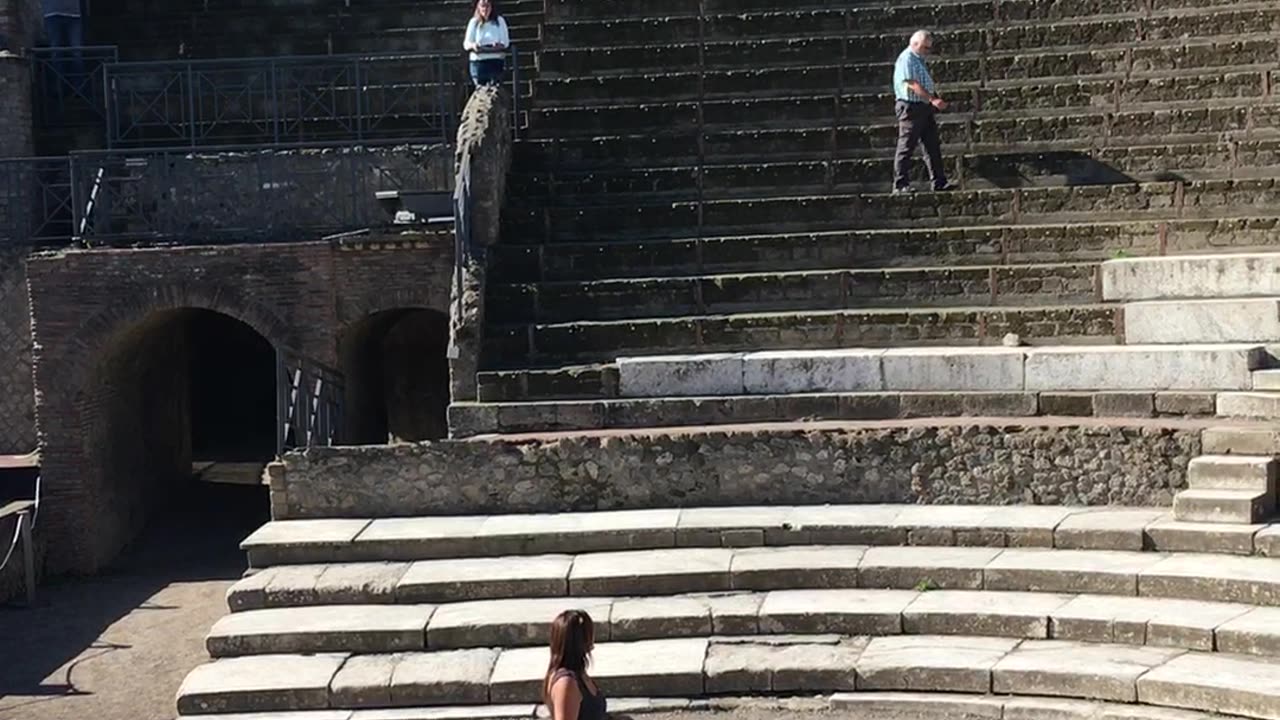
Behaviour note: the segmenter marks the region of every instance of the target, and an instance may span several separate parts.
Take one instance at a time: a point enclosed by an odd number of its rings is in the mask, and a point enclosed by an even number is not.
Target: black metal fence
[[[280,454],[289,449],[337,445],[341,437],[343,412],[344,382],[341,372],[288,350],[278,350],[277,355],[277,390],[278,402],[277,449]]]
[[[9,243],[41,245],[67,239],[74,235],[73,229],[75,213],[69,158],[65,157],[38,157],[34,158],[0,159],[0,240]]]
[[[468,92],[466,64],[459,55],[397,53],[111,63],[104,68],[108,146],[205,146],[256,142],[287,143],[338,140],[357,141],[411,138],[421,143],[451,139]]]
[[[118,62],[118,52],[116,46],[82,46],[78,47],[36,48],[30,52],[36,126],[44,130],[84,127],[97,127],[105,124],[107,118],[105,85],[104,80],[107,67]]]

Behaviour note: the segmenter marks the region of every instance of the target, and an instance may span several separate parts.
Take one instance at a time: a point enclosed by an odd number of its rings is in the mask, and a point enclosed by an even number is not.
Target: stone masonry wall
[[[290,454],[270,467],[274,518],[351,517],[504,513],[726,505],[844,503],[1168,505],[1185,482],[1186,463],[1200,452],[1199,431],[1185,425],[1129,426],[1090,421],[997,426],[971,421],[929,423],[833,424],[571,436],[538,439],[454,441],[387,447],[314,449]]]
[[[0,396],[0,454],[24,454],[36,449],[35,414],[35,398],[32,370],[32,343],[25,261],[23,253],[17,249],[0,253],[0,386],[4,391]]]
[[[46,501],[41,521],[49,546],[48,571],[97,571],[143,526],[147,478],[137,477],[137,458],[104,456],[98,445],[109,443],[119,421],[105,423],[99,408],[110,404],[111,388],[103,378],[122,377],[122,373],[103,372],[102,362],[111,357],[134,357],[139,368],[157,353],[138,350],[150,335],[145,329],[168,311],[191,307],[218,311],[248,324],[275,345],[289,347],[325,364],[337,365],[337,340],[348,327],[377,312],[408,307],[447,313],[454,248],[448,235],[400,235],[368,238],[362,245],[311,243],[52,252],[33,256],[28,263],[32,316],[36,405]]]
[[[34,46],[43,34],[42,19],[40,9],[40,0],[0,0],[0,51],[8,50],[16,54],[25,54],[26,50]]]

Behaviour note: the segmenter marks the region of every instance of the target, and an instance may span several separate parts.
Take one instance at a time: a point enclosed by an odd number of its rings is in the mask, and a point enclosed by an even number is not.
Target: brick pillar
[[[28,48],[34,47],[43,34],[42,19],[40,8],[40,0],[0,0],[0,51],[7,50],[15,54],[25,55]]]
[[[27,57],[0,51],[0,158],[31,156],[34,150],[30,63]]]

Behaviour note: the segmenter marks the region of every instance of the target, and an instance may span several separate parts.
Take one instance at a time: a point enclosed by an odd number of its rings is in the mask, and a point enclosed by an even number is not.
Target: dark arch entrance
[[[448,339],[448,321],[443,313],[422,309],[396,309],[373,314],[348,328],[340,340],[339,349],[346,390],[343,440],[353,444],[380,444],[389,442],[439,439],[447,436],[447,410],[449,402],[448,364],[446,358]]]
[[[276,364],[273,346],[248,325],[225,314],[203,309],[185,308],[158,312],[115,336],[92,371],[82,397],[85,451],[102,476],[93,489],[109,547],[124,547],[153,518],[155,510],[181,501],[209,517],[240,513],[249,524],[265,518],[267,506],[266,490],[259,482],[261,468],[275,456]],[[232,484],[219,498],[202,479]]]

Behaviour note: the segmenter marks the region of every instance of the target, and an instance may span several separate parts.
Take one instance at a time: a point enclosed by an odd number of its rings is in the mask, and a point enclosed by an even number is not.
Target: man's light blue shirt
[[[893,82],[894,95],[896,99],[910,102],[925,102],[924,98],[908,89],[904,84],[908,81],[915,80],[931,95],[935,92],[934,82],[923,58],[908,47],[898,57],[895,63]]]

